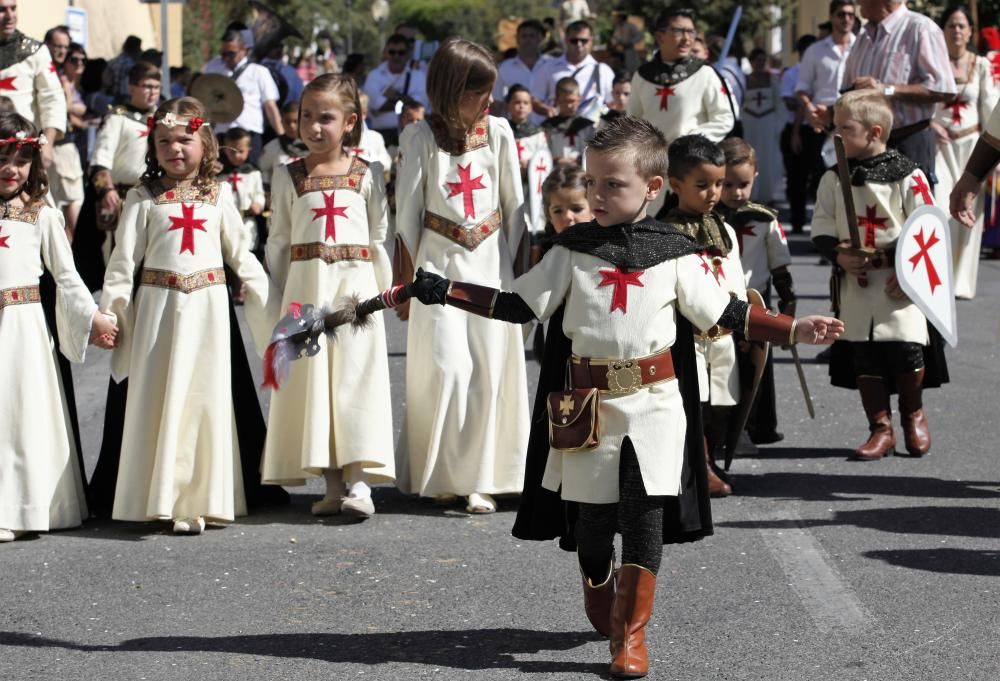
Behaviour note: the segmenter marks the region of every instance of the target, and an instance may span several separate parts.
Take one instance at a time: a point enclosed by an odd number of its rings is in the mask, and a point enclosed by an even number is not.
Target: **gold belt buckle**
[[[609,363],[606,376],[608,385],[608,391],[613,394],[622,395],[637,392],[642,386],[642,376],[641,369],[637,360],[618,360]]]

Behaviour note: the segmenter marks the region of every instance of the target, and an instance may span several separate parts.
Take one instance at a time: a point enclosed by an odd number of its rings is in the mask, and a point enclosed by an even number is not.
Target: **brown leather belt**
[[[471,251],[475,250],[478,246],[501,227],[500,211],[494,210],[484,220],[472,227],[466,227],[441,216],[425,211],[423,224],[424,228],[428,229],[449,239]]]
[[[669,380],[675,377],[671,353],[669,348],[660,352],[634,359],[611,359],[589,358],[572,355],[569,366],[571,380],[573,388],[596,388],[601,391],[616,394],[630,394],[652,384]]]
[[[340,261],[372,261],[372,256],[370,247],[366,245],[346,244],[328,245],[321,242],[313,242],[302,244],[293,244],[290,249],[292,262],[317,259],[322,260],[327,264]]]
[[[960,139],[973,134],[979,133],[981,129],[979,125],[978,124],[959,130],[954,131],[950,129],[947,131],[950,139],[955,140]]]
[[[186,275],[170,271],[143,268],[140,281],[140,285],[172,289],[187,294],[200,289],[216,285],[222,285],[226,283],[226,276],[223,268],[215,268],[203,270]]]
[[[14,287],[0,290],[0,309],[10,306],[23,304],[40,303],[39,286],[27,286],[25,287]]]
[[[696,328],[694,328],[695,335],[698,340],[707,341],[715,341],[732,334],[732,330],[715,325],[706,331],[702,331]]]

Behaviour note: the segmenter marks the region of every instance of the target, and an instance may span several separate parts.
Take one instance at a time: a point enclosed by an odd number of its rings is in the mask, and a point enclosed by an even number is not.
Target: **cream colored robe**
[[[37,203],[34,207],[14,209],[0,223],[0,357],[6,357],[0,407],[0,528],[21,531],[43,531],[79,526],[88,515],[82,477],[68,413],[68,407],[55,354],[59,350],[73,362],[83,362],[94,313],[98,307],[76,271],[60,211]],[[24,287],[37,287],[44,268],[51,272],[57,285],[56,318],[61,347],[57,350],[47,327],[42,305],[25,294]]]
[[[66,129],[67,113],[66,98],[49,51],[45,45],[29,39],[25,39],[38,46],[37,50],[21,61],[0,71],[0,94],[9,98],[20,115],[33,122],[40,131],[51,127],[63,133]],[[50,144],[56,140],[49,140]]]
[[[245,313],[259,353],[266,347],[271,331],[269,324],[279,313],[279,299],[262,266],[249,251],[230,185],[214,183],[205,189],[190,187],[165,190],[158,182],[151,188],[141,185],[128,193],[116,233],[116,246],[109,263],[100,308],[118,319],[120,341],[112,356],[112,377],[118,381],[130,378],[113,519],[138,521],[202,516],[227,522],[245,511],[231,392],[229,309],[224,279],[206,272],[227,263],[247,286]],[[144,270],[157,270],[200,282],[189,293],[155,284],[140,286],[133,300],[132,294],[141,261]]]
[[[520,328],[469,314],[454,307],[411,305],[407,349],[406,417],[398,453],[398,485],[404,492],[426,495],[521,492],[529,426],[529,413],[523,343]],[[492,117],[468,138],[466,152],[453,156],[440,149],[426,120],[408,126],[402,133],[396,192],[397,233],[412,256],[414,265],[448,278],[507,289],[513,281],[513,257],[525,232],[522,189],[514,139],[507,120]],[[472,250],[423,226],[425,211],[455,222],[464,235],[474,235],[491,211],[500,211],[501,225]]]
[[[257,222],[255,217],[246,213],[255,202],[263,208],[266,202],[262,178],[260,170],[253,170],[247,173],[233,172],[221,174],[217,178],[219,182],[228,182],[234,190],[234,199],[241,214],[245,240],[249,249],[254,250],[258,244]]]
[[[372,482],[394,481],[395,475],[390,384],[383,313],[375,313],[370,329],[341,328],[331,346],[323,335],[319,354],[293,362],[288,381],[272,394],[263,467],[263,482],[293,485],[304,485],[306,475],[320,475],[324,469],[339,469],[349,464],[360,464]],[[355,158],[347,175],[306,177],[305,162],[299,161],[277,168],[273,177],[271,230],[266,251],[270,271],[277,288],[283,292],[283,308],[293,302],[337,309],[348,304],[352,296],[368,299],[391,285],[391,266],[384,244],[387,226],[385,188],[381,166]],[[337,259],[328,263],[320,258],[292,261],[293,255],[308,248],[337,247]],[[327,203],[342,214],[326,219]]]

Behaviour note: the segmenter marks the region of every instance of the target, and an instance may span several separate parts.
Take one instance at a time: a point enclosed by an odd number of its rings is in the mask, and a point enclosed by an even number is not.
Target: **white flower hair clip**
[[[13,143],[17,149],[21,149],[25,145],[35,146],[37,148],[48,144],[48,140],[44,134],[40,134],[36,137],[30,137],[27,132],[22,130],[17,132],[12,136],[5,139],[0,139],[0,146],[5,146]]]
[[[147,120],[147,128],[151,133],[156,124],[160,124],[168,128],[172,128],[179,125],[187,127],[190,132],[195,132],[203,126],[210,127],[210,125],[200,117],[195,116],[188,119],[182,119],[177,116],[175,112],[168,112],[158,119],[154,116],[150,116]]]

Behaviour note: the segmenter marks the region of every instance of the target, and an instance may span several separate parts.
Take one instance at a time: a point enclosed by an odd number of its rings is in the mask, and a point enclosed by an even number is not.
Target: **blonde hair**
[[[888,141],[893,124],[893,116],[892,109],[887,98],[879,92],[872,90],[853,90],[841,96],[835,106],[839,109],[849,118],[858,122],[868,131],[877,125],[881,127],[880,141],[884,142]]]
[[[448,126],[457,129],[464,128],[459,112],[461,96],[467,91],[491,90],[498,77],[496,65],[489,51],[477,44],[463,39],[450,39],[439,48],[429,63],[426,84],[426,91],[432,110],[445,121]]]
[[[330,95],[336,98],[338,107],[342,110],[346,118],[354,113],[357,117],[354,127],[346,134],[342,143],[346,147],[356,147],[360,144],[363,125],[361,119],[362,108],[357,85],[354,79],[349,76],[334,74],[324,74],[309,82],[304,88],[300,102],[304,100],[307,94],[312,93]],[[299,121],[301,126],[301,106],[300,108]]]
[[[168,100],[160,105],[152,117],[157,125],[167,113],[173,113],[180,117],[188,119],[200,118],[205,123],[194,132],[202,141],[203,155],[194,184],[198,186],[208,186],[216,181],[216,176],[223,168],[219,160],[219,149],[217,140],[210,127],[205,109],[199,100],[192,97],[181,97]],[[146,169],[140,178],[143,183],[148,184],[166,174],[156,158],[154,134],[152,128],[147,138]]]

